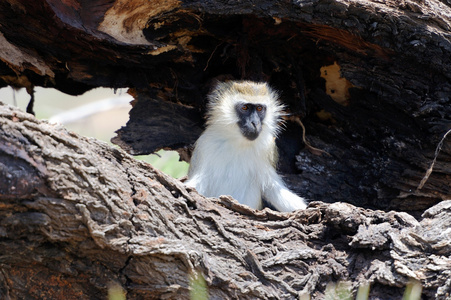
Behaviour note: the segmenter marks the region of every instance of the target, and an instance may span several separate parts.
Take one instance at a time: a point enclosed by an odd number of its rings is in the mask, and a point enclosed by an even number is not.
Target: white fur
[[[196,188],[198,192],[208,197],[217,197],[221,195],[230,195],[241,203],[256,209],[262,209],[262,197],[279,211],[292,211],[298,209],[304,209],[306,205],[303,199],[293,193],[286,187],[281,178],[274,169],[274,157],[276,153],[275,137],[279,129],[278,124],[283,108],[277,100],[277,94],[270,89],[266,84],[244,81],[240,82],[231,82],[219,84],[215,91],[209,96],[210,100],[207,127],[196,143],[189,170],[187,185]],[[236,101],[265,104],[267,108],[260,135],[253,141],[246,139],[241,133],[237,123],[238,119],[234,108]]]

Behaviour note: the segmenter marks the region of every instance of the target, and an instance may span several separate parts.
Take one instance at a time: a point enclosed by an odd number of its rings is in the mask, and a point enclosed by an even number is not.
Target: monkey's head
[[[258,83],[250,81],[228,81],[219,83],[217,85],[209,95],[208,113],[207,126],[214,126],[217,130],[222,128],[224,133],[228,135],[232,138],[238,136],[244,137],[248,141],[253,141],[263,135],[272,137],[276,136],[279,130],[278,122],[280,121],[283,107],[278,100],[278,94],[265,83]]]

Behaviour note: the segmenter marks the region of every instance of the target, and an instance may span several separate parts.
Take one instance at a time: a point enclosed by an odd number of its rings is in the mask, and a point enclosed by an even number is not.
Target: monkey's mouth
[[[244,137],[249,140],[252,141],[258,138],[259,134],[261,133],[262,127],[261,123],[257,123],[257,124],[249,122],[250,123],[245,124],[241,126],[240,127],[241,132]]]

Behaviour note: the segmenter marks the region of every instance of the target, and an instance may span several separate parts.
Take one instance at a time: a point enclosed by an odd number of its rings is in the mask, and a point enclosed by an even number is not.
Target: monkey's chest
[[[261,208],[262,185],[265,181],[263,172],[259,168],[259,162],[251,158],[243,159],[236,158],[232,160],[218,159],[211,167],[211,173],[203,179],[203,184],[205,188],[204,195],[208,196],[217,197],[221,195],[230,195],[241,203],[248,205],[255,208]]]

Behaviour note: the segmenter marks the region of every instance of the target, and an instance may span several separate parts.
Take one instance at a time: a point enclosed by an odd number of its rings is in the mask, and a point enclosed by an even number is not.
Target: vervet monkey
[[[306,208],[306,204],[303,198],[299,197],[288,189],[275,169],[277,161],[277,150],[275,139],[280,129],[279,123],[281,119],[283,106],[278,100],[278,95],[265,83],[258,83],[250,81],[230,81],[217,84],[214,90],[208,96],[206,129],[196,142],[189,169],[187,185],[196,188],[199,193],[209,197],[217,197],[221,195],[230,195],[241,203],[256,209],[262,209],[263,205],[262,197],[276,209],[283,212]]]

